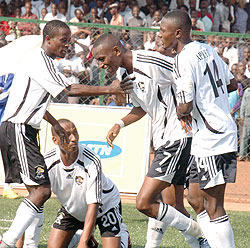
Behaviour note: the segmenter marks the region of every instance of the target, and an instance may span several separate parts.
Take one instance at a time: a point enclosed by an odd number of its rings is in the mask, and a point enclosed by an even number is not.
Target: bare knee
[[[136,206],[137,210],[143,213],[148,213],[150,210],[150,204],[148,200],[145,196],[139,194],[138,196],[137,194],[136,201]]]
[[[188,194],[187,198],[188,202],[192,207],[195,211],[197,215],[198,214],[202,212],[203,210],[204,212],[204,200],[202,196],[201,195],[198,197],[193,197],[193,196]]]
[[[28,200],[29,198],[35,205],[39,207],[41,206],[50,198],[51,194],[51,186],[49,185],[41,185],[37,186],[32,186],[27,187],[29,192]]]

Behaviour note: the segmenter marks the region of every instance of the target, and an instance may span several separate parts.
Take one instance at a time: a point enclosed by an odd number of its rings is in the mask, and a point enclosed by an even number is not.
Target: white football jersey
[[[177,99],[178,103],[185,103],[193,101],[193,109],[192,113],[193,119],[192,125],[193,135],[191,154],[199,157],[216,155],[236,151],[237,149],[237,130],[236,125],[231,116],[228,103],[228,97],[227,86],[233,77],[228,67],[213,48],[208,45],[194,41],[186,45],[180,53],[175,57],[175,67],[174,69],[177,88]]]
[[[41,121],[42,120],[51,98],[51,95],[55,97],[68,86],[73,83],[65,77],[62,73],[60,73],[53,59],[46,54],[44,50],[40,48],[30,57],[28,56],[25,61],[20,67],[16,73],[15,73],[8,100],[2,121],[8,121],[14,123],[22,123],[31,125],[34,128],[39,129]]]
[[[74,163],[69,166],[65,166],[61,160],[59,146],[45,154],[44,158],[47,166],[52,190],[57,196],[63,207],[74,217],[80,221],[84,221],[87,211],[88,205],[94,203],[99,203],[100,205],[98,215],[100,217],[111,208],[120,203],[120,194],[115,184],[108,178],[104,175],[102,171],[100,158],[90,149],[83,145],[79,144],[79,152],[78,157]]]
[[[173,69],[173,58],[165,56],[159,53],[154,51],[137,50],[132,52],[133,58],[133,74],[135,75],[134,88],[130,95],[132,103],[136,107],[141,107],[152,119],[152,132],[154,149],[157,149],[168,141],[174,141],[189,136],[181,128],[180,122],[177,118],[176,111],[176,96],[175,98],[176,88],[172,75]],[[125,69],[121,69],[117,75],[120,80],[129,75]]]

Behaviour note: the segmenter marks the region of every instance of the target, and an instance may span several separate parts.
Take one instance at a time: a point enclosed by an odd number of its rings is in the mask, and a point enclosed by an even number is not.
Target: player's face
[[[104,47],[101,45],[93,49],[93,55],[97,61],[98,63],[98,67],[106,70],[112,75],[116,73],[116,72],[120,66],[121,63],[120,58],[120,51],[118,47],[112,47],[114,48],[108,47]]]
[[[174,27],[171,23],[169,19],[168,21],[165,17],[161,22],[160,29],[159,37],[162,39],[164,46],[165,49],[173,46],[176,42],[176,38],[175,33],[176,29]]]
[[[58,30],[58,34],[52,38],[50,36],[49,41],[49,50],[50,56],[55,57],[64,58],[66,54],[68,51],[69,45],[71,38],[71,34],[70,30],[65,28],[62,28]]]
[[[60,149],[61,150],[67,153],[75,152],[78,151],[78,147],[79,135],[77,130],[75,126],[72,122],[68,122],[66,123],[60,124],[65,130],[67,133],[69,137],[69,143],[67,144],[61,144],[61,142],[59,136],[55,136],[56,140],[56,144],[59,145]]]

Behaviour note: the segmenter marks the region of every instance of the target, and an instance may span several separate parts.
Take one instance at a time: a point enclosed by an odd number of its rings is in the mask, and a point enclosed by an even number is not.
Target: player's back
[[[227,66],[212,47],[202,43],[196,42],[192,42],[187,44],[176,58],[175,65],[175,72],[178,88],[178,97],[180,101],[184,103],[193,100],[193,131],[194,137],[193,142],[192,153],[193,153],[199,156],[206,155],[212,155],[234,151],[236,148],[236,126],[231,116],[228,103],[228,95],[227,86],[233,77]],[[180,89],[181,84],[185,92],[190,92],[184,94]],[[193,90],[189,91],[191,85],[193,86]]]

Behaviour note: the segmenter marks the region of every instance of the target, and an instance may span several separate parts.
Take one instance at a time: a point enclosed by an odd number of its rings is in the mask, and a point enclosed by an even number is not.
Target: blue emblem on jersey
[[[118,146],[116,145],[115,144],[113,149],[109,146],[107,142],[99,141],[81,141],[78,143],[86,145],[87,147],[91,149],[100,156],[101,159],[109,158],[117,156],[122,152],[122,149]]]

